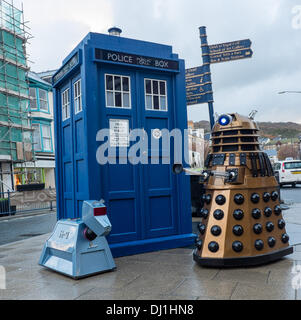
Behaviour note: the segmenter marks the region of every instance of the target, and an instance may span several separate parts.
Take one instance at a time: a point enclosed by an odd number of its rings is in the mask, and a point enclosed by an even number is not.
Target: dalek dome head
[[[212,149],[213,154],[220,153],[231,153],[236,152],[240,153],[249,152],[255,152],[260,150],[259,137],[258,133],[259,129],[253,118],[240,115],[236,113],[226,114],[219,116],[213,129],[212,134]]]
[[[220,116],[219,117],[213,129],[213,132],[217,132],[231,130],[252,130],[259,131],[259,129],[257,125],[254,121],[253,119],[235,113],[231,114],[224,114]]]

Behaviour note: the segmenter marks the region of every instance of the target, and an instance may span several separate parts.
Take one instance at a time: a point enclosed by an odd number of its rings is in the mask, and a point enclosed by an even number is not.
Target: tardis
[[[173,161],[169,164],[163,164],[163,144],[159,143],[158,161],[154,165],[151,161],[135,164],[125,160],[124,155],[136,143],[129,138],[129,133],[136,129],[143,129],[148,140],[159,138],[163,128],[171,131],[176,128],[182,131],[187,128],[187,116],[185,82],[185,63],[174,54],[170,46],[120,37],[119,29],[113,29],[110,34],[89,33],[63,62],[62,66],[53,77],[55,104],[56,142],[56,166],[58,213],[58,220],[81,218],[83,201],[103,199],[108,207],[108,215],[112,225],[112,231],[108,239],[113,256],[117,257],[188,246],[195,242],[195,236],[192,232],[192,227],[189,178],[182,175],[177,177],[172,171]],[[108,139],[109,147],[117,149],[115,160],[101,165],[97,159],[97,154],[103,143],[97,138],[102,129],[108,129],[111,135]],[[171,142],[171,159],[173,160],[174,146]],[[188,150],[183,149],[183,156]]]

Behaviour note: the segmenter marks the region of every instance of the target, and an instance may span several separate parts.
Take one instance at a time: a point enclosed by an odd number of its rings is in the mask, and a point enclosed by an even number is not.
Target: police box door
[[[101,183],[108,208],[108,214],[113,227],[108,239],[111,244],[132,241],[137,241],[142,238],[141,227],[141,213],[139,170],[139,166],[133,165],[127,161],[127,154],[132,144],[129,140],[129,135],[130,131],[138,127],[137,116],[136,74],[125,68],[113,65],[109,67],[102,67],[99,72],[100,76],[100,87],[104,89],[101,95],[101,106],[103,114],[101,121],[101,127],[111,129],[109,145],[109,151],[116,149],[116,159],[110,158],[110,163],[101,167]],[[112,160],[116,160],[116,164],[113,163]]]
[[[162,142],[163,137],[162,134],[163,130],[170,132],[175,128],[174,115],[175,109],[174,107],[172,78],[161,74],[145,73],[139,73],[139,81],[141,88],[139,97],[138,118],[147,134],[148,140],[148,164],[140,166],[142,181],[143,205],[145,229],[145,238],[152,238],[166,236],[171,236],[177,234],[178,228],[178,208],[176,204],[176,178],[172,172],[172,168],[174,156],[174,150],[173,141],[170,141],[170,150],[166,149]],[[164,159],[167,164],[163,164]]]
[[[154,131],[160,133],[162,129],[172,130],[174,126],[172,100],[172,82],[170,78],[141,72],[130,72],[127,68],[115,67],[111,66],[110,68],[101,68],[100,77],[101,88],[105,88],[105,94],[102,95],[101,102],[105,115],[101,120],[101,126],[112,130],[110,137],[110,147],[117,148],[116,164],[108,164],[101,167],[101,177],[104,195],[107,201],[109,215],[113,228],[108,240],[111,244],[130,241],[136,241],[177,234],[178,224],[178,215],[175,203],[175,178],[172,172],[172,165],[162,165],[162,143],[159,144],[159,159],[160,164],[156,165],[151,164],[151,143]],[[147,134],[143,139],[148,139],[148,150],[138,150],[137,156],[141,158],[141,152],[148,152],[148,164],[141,163],[134,165],[130,162],[120,165],[120,161],[127,159],[130,149],[140,140],[127,142],[127,133],[135,129],[144,129]],[[171,150],[171,160],[173,157],[173,150]]]

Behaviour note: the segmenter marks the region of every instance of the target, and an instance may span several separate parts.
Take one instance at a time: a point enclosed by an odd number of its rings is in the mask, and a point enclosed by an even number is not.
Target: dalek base
[[[282,259],[284,257],[294,253],[294,247],[288,247],[269,254],[261,255],[250,257],[229,258],[221,259],[206,258],[202,258],[197,254],[197,250],[195,250],[194,255],[194,261],[202,267],[214,268],[218,267],[225,268],[230,268],[249,267],[260,266],[272,263]]]

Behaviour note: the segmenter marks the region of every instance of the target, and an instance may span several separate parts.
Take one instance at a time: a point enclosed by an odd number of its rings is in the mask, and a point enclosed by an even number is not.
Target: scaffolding
[[[26,51],[26,44],[31,37],[29,29],[24,21],[23,7],[19,9],[15,7],[13,1],[9,2],[8,1],[0,0],[0,152],[1,160],[8,160],[12,165],[17,163],[34,162],[34,158],[32,133],[33,131],[30,118],[30,109],[29,84],[27,78],[27,73],[29,69],[27,64],[28,58]]]

